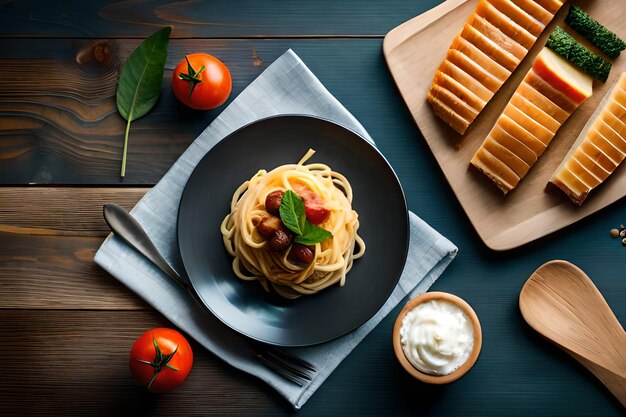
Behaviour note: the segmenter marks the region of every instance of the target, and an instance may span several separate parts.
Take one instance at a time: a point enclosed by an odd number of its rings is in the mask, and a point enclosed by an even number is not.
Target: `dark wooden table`
[[[474,369],[461,380],[447,387],[424,386],[408,378],[393,358],[390,336],[395,313],[386,318],[344,362],[298,414],[302,416],[334,415],[529,416],[617,416],[625,411],[587,371],[525,326],[517,306],[519,290],[532,271],[545,261],[556,258],[569,259],[588,272],[622,322],[626,323],[626,249],[609,237],[608,230],[626,222],[626,203],[622,201],[564,230],[519,249],[503,253],[492,252],[479,240],[441,173],[399,95],[388,72],[381,51],[382,38],[389,29],[439,3],[435,0],[201,1],[88,1],[0,0],[0,266],[0,416],[147,415],[293,415],[289,405],[262,382],[229,367],[194,343],[196,358],[189,380],[173,393],[161,396],[146,394],[131,381],[126,357],[135,338],[149,328],[171,324],[94,264],[93,255],[108,232],[101,218],[102,203],[115,202],[129,209],[156,182],[196,136],[218,115],[221,109],[200,113],[179,106],[168,88],[172,69],[185,53],[203,51],[216,55],[230,67],[234,79],[233,98],[287,48],[293,48],[325,85],[368,129],[401,178],[411,209],[458,245],[461,253],[432,289],[456,293],[471,303],[483,321],[484,349]],[[139,41],[163,25],[173,26],[162,98],[152,113],[133,124],[126,180],[118,178],[124,123],[116,111],[114,94],[120,65]],[[101,62],[76,59],[78,52],[100,40],[109,41],[113,52]]]

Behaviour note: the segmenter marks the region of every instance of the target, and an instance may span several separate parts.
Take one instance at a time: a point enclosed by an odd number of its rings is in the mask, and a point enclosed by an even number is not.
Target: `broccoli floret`
[[[557,26],[548,39],[546,46],[554,51],[597,79],[603,82],[607,80],[611,67],[610,63],[587,49],[565,31],[561,27]]]
[[[614,59],[618,57],[622,50],[626,49],[626,43],[616,35],[591,17],[591,16],[575,5],[572,5],[565,20],[573,29],[589,41],[601,51],[611,58]]]

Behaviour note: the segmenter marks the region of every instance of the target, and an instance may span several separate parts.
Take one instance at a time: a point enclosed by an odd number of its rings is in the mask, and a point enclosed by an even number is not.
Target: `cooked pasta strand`
[[[224,219],[220,228],[226,250],[234,258],[232,266],[236,276],[246,281],[259,280],[265,289],[269,290],[269,281],[277,285],[287,286],[296,292],[303,295],[313,294],[334,284],[345,285],[346,274],[352,269],[353,260],[362,257],[366,248],[364,241],[357,233],[359,226],[358,214],[352,208],[352,188],[346,178],[326,165],[319,163],[305,164],[316,151],[310,149],[297,164],[282,165],[270,171],[260,170],[249,180],[243,183],[235,192],[231,200],[230,212]],[[256,225],[268,214],[265,210],[265,200],[268,194],[277,190],[290,190],[303,186],[308,188],[323,200],[325,208],[330,212],[329,216],[320,226],[331,232],[333,236],[315,245],[313,262],[305,266],[294,264],[288,258],[289,248],[283,252],[273,252],[268,249],[266,240],[257,232]]]

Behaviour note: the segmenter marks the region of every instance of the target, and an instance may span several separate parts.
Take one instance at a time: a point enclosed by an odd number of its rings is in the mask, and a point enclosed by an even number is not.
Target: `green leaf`
[[[296,236],[294,242],[309,246],[314,244],[319,243],[331,237],[332,237],[332,233],[329,231],[311,223],[307,221],[304,226],[302,235]]]
[[[295,242],[309,246],[323,241],[332,236],[331,232],[309,222],[306,217],[305,205],[301,197],[291,190],[287,190],[284,194],[279,209],[280,218],[285,226],[290,230],[296,234]]]
[[[120,176],[124,178],[125,172],[129,130],[131,122],[145,115],[154,107],[160,96],[167,53],[167,49],[171,27],[166,27],[156,32],[142,42],[129,56],[121,72],[116,97],[118,111],[123,118],[127,120]]]
[[[306,220],[305,206],[303,200],[296,193],[291,190],[287,190],[284,194],[279,209],[280,218],[286,227],[297,235],[301,235],[305,226]]]

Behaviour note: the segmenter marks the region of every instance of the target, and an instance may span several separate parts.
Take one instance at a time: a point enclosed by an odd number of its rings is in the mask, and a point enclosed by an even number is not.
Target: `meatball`
[[[284,193],[285,192],[281,190],[277,190],[272,192],[267,195],[265,202],[265,207],[267,212],[275,216],[279,216],[279,210],[282,200]]]

